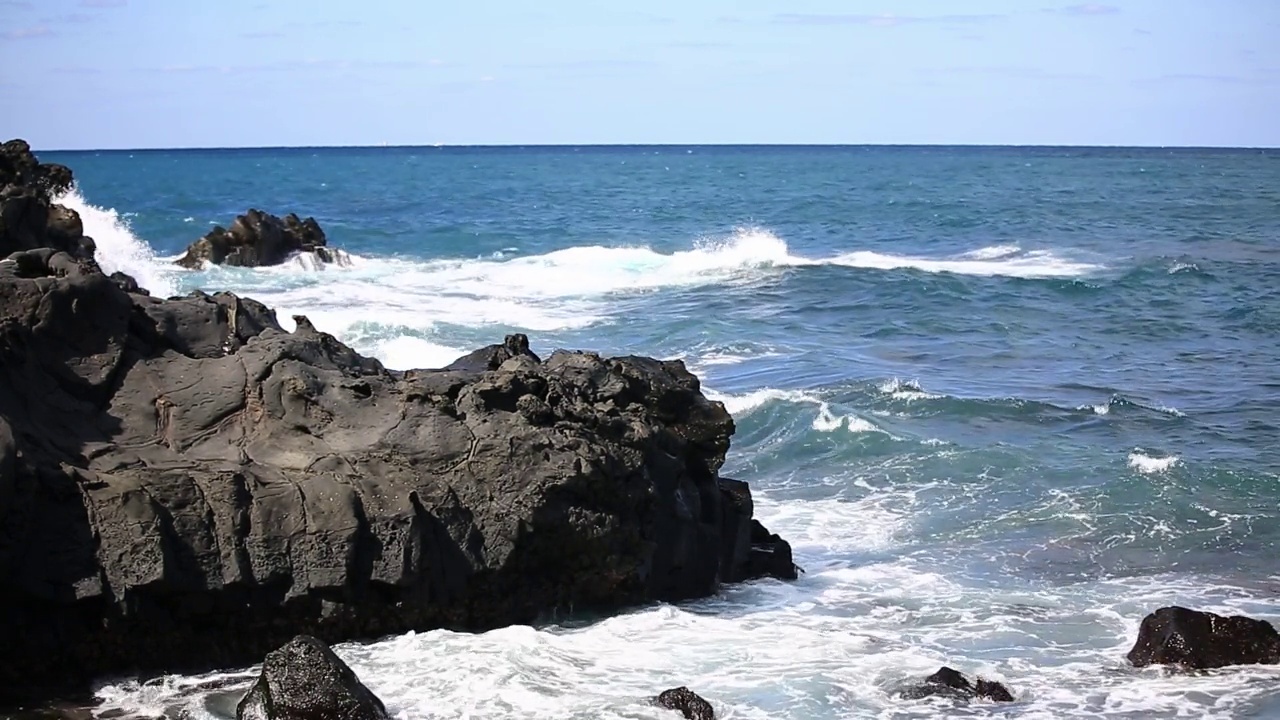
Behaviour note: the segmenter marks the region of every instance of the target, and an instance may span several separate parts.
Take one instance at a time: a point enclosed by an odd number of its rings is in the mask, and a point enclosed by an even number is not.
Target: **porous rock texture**
[[[207,234],[189,246],[183,256],[175,261],[178,265],[192,269],[200,269],[207,263],[232,266],[255,267],[278,265],[283,263],[296,253],[311,252],[322,262],[334,262],[336,254],[327,247],[327,238],[317,222],[311,216],[303,220],[291,213],[283,219],[257,209],[252,209],[236,218],[229,230],[217,225]]]
[[[388,720],[389,716],[382,701],[360,681],[352,669],[323,642],[313,637],[301,635],[266,656],[258,679],[236,706],[236,720]]]
[[[1243,664],[1280,664],[1280,633],[1268,622],[1243,616],[1226,616],[1174,606],[1159,609],[1144,618],[1134,646],[1126,656],[1134,666],[1143,667],[1154,664],[1174,665],[1189,669],[1204,669]]]
[[[748,486],[717,476],[735,426],[721,404],[707,400],[682,363],[564,351],[538,359],[522,335],[481,351],[452,369],[391,372],[299,318],[294,333],[283,330],[268,307],[227,293],[160,300],[141,293],[127,276],[106,277],[92,260],[47,245],[19,251],[0,262],[0,703],[80,688],[100,674],[194,670],[250,664],[301,633],[332,642],[434,628],[480,629],[545,620],[573,611],[599,612],[651,601],[675,601],[714,594],[720,584],[765,575],[795,577],[787,542],[753,526]]]

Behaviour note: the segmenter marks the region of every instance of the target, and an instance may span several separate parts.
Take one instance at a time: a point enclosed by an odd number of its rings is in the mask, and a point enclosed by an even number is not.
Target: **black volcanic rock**
[[[663,708],[680,712],[686,720],[715,720],[714,710],[710,703],[686,687],[682,686],[664,691],[654,700],[655,704]]]
[[[67,253],[77,260],[92,261],[94,246],[92,240],[84,236],[81,220],[74,210],[52,203],[55,197],[72,186],[71,170],[61,165],[39,163],[24,140],[13,140],[0,145],[0,261],[17,252],[46,248]]]
[[[382,701],[361,683],[353,671],[323,642],[311,636],[298,636],[279,649],[267,654],[258,680],[236,706],[236,720],[385,720],[389,717]]]
[[[711,595],[723,581],[794,572],[785,543],[754,523],[748,486],[718,477],[735,425],[723,406],[701,394],[699,382],[680,362],[561,351],[541,360],[515,335],[448,370],[388,371],[297,316],[297,331],[286,333],[266,306],[224,292],[163,300],[142,294],[127,275],[105,276],[94,262],[51,246],[18,250],[0,264],[0,703],[79,689],[101,674],[191,671],[247,664],[303,633],[334,642],[442,627],[476,630],[537,621],[572,609],[587,612]],[[11,192],[40,199],[42,173],[22,166],[33,183]]]
[[[236,218],[229,230],[216,226],[206,235],[189,246],[184,255],[174,262],[184,267],[198,269],[208,263],[233,266],[252,267],[280,265],[297,252],[312,252],[323,262],[333,262],[336,256],[327,246],[326,236],[314,218],[299,219],[296,214],[288,214],[283,219],[256,209],[252,209]]]
[[[901,694],[904,699],[921,699],[933,696],[939,696],[965,701],[978,698],[1001,702],[1010,702],[1015,699],[1002,683],[978,678],[974,683],[961,673],[949,667],[944,666],[925,680],[923,684],[905,690]]]
[[[1243,664],[1275,664],[1280,662],[1280,635],[1270,623],[1242,616],[1223,616],[1176,606],[1159,608],[1144,618],[1135,644],[1126,657],[1137,668],[1154,664],[1175,665],[1191,669],[1204,669]]]

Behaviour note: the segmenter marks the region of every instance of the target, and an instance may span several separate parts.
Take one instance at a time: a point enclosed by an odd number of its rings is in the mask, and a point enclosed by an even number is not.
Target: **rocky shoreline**
[[[12,703],[81,690],[103,674],[181,672],[251,664],[303,632],[331,643],[436,628],[478,630],[713,594],[721,584],[763,576],[796,577],[787,543],[754,522],[748,485],[718,475],[735,425],[721,404],[708,401],[683,363],[562,351],[541,360],[518,335],[439,370],[389,371],[298,317],[296,332],[285,332],[268,307],[227,293],[164,299],[148,296],[127,276],[106,277],[93,259],[93,244],[51,197],[72,183],[69,169],[37,163],[23,142],[11,142],[0,160],[3,206],[0,261],[0,636],[0,702]]]
[[[735,427],[732,419],[680,362],[559,351],[540,359],[517,334],[438,369],[390,371],[297,316],[295,332],[285,332],[269,307],[228,293],[153,298],[126,274],[104,275],[77,213],[53,201],[74,182],[69,168],[38,162],[24,142],[11,141],[0,153],[0,709],[84,695],[95,677],[187,673],[268,662],[237,713],[255,719],[290,717],[272,710],[276,677],[310,669],[333,681],[329,698],[303,697],[298,702],[322,707],[314,717],[384,717],[385,708],[326,647],[333,643],[439,628],[475,631],[705,597],[727,583],[797,575],[789,544],[756,521],[749,485],[719,475]],[[1166,606],[1146,616],[1127,661],[1136,668],[1157,664],[1191,670],[1280,661],[1280,633],[1263,621]],[[267,264],[301,251],[333,258],[317,222],[253,211],[193,244],[188,263]],[[946,667],[897,695],[908,700],[937,696],[960,702],[1017,702],[1017,690]],[[657,695],[653,702],[690,717],[713,717],[712,704],[681,686]],[[34,716],[84,716],[84,706],[46,706]]]

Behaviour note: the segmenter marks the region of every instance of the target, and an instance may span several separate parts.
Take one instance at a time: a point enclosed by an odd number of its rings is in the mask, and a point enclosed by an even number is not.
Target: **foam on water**
[[[158,261],[153,249],[144,241],[134,235],[127,217],[123,217],[113,209],[104,209],[88,203],[76,187],[54,199],[55,202],[76,211],[80,216],[86,235],[94,239],[96,246],[95,258],[106,273],[122,272],[132,276],[140,286],[157,296],[167,297],[177,293],[177,270]]]
[[[398,370],[425,368],[439,368],[445,366],[470,352],[410,336],[397,336],[375,343],[371,349],[371,354],[382,362],[388,368]]]
[[[881,270],[912,269],[933,273],[946,273],[983,276],[1000,276],[1022,278],[1072,278],[1090,275],[1105,270],[1103,266],[1066,259],[1048,251],[1032,251],[1015,255],[1007,253],[1008,247],[998,247],[999,254],[989,252],[980,256],[962,256],[950,259],[885,254],[868,251],[851,252],[828,260],[829,264]]]
[[[1143,452],[1135,450],[1128,457],[1128,466],[1144,474],[1153,474],[1167,471],[1179,463],[1181,459],[1176,455],[1170,455],[1162,457],[1154,457]]]
[[[1184,604],[1222,613],[1270,617],[1273,608],[1241,598],[1234,588],[1178,575],[1093,581],[1057,587],[1016,584],[995,588],[948,566],[905,555],[902,544],[910,531],[910,505],[902,505],[899,491],[886,491],[857,502],[817,501],[759,505],[766,524],[792,538],[805,573],[795,584],[764,581],[726,589],[719,597],[678,607],[663,605],[640,609],[582,627],[511,627],[477,635],[440,631],[411,633],[367,645],[341,645],[335,649],[398,718],[406,720],[449,718],[663,719],[670,715],[648,705],[647,699],[665,688],[687,684],[712,702],[719,718],[782,719],[983,716],[1007,712],[1030,718],[1233,718],[1250,711],[1280,678],[1280,667],[1253,666],[1190,674],[1128,667],[1123,658],[1146,611],[1168,604]],[[203,720],[222,719],[250,682],[251,672],[109,684],[97,690],[106,710],[114,709]],[[897,694],[944,664],[1008,684],[1016,699],[1012,705],[960,704],[942,699],[906,701]],[[217,680],[233,684],[212,694],[207,687]]]
[[[939,399],[947,396],[927,392],[923,390],[918,380],[902,380],[898,378],[893,378],[882,383],[878,387],[879,392],[888,395],[893,399],[909,401],[935,399]]]
[[[812,393],[803,391],[765,388],[738,395],[726,394],[705,386],[702,393],[709,399],[723,403],[727,411],[735,417],[747,415],[771,402],[784,402],[802,404],[824,405],[823,399]]]

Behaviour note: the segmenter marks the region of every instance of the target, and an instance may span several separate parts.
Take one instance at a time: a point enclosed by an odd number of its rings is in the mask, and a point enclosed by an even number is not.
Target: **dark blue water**
[[[900,683],[945,664],[1002,678],[1016,691],[1018,717],[1280,717],[1275,669],[1231,669],[1189,678],[1127,668],[1122,659],[1145,612],[1173,603],[1280,620],[1280,571],[1280,164],[1274,151],[977,148],[594,148],[318,149],[46,154],[76,170],[81,211],[109,269],[125,268],[158,293],[232,289],[276,306],[285,325],[295,312],[392,367],[434,367],[510,331],[527,332],[539,352],[561,347],[683,358],[739,421],[727,473],[753,483],[766,521],[792,539],[807,574],[794,586],[763,583],[728,591],[716,601],[639,611],[584,630],[509,630],[477,637],[432,633],[346,651],[395,710],[409,717],[661,717],[631,701],[660,685],[696,685],[728,718],[941,717],[997,711],[894,699]],[[353,255],[350,266],[320,268],[308,257],[277,269],[178,271],[162,260],[249,207],[316,216],[334,244]],[[157,687],[110,686],[103,693],[129,706],[201,703],[176,677]]]

